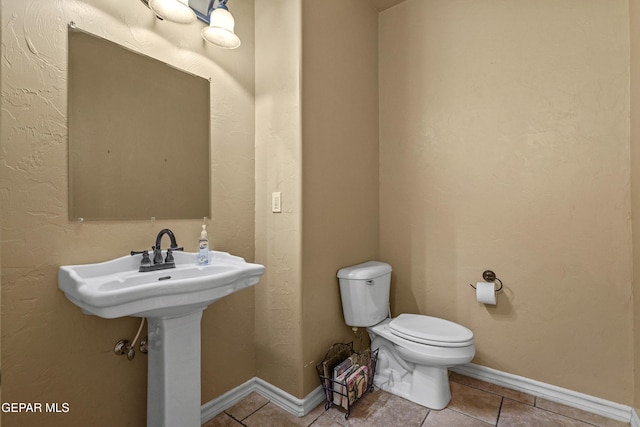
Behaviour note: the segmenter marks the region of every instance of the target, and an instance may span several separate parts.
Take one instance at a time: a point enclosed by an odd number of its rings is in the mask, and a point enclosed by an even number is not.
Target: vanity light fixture
[[[182,24],[189,24],[195,22],[197,19],[195,12],[189,7],[188,0],[149,0],[148,3],[149,8],[159,17],[165,20]]]
[[[220,0],[215,8],[211,13],[209,19],[209,25],[203,29],[201,33],[203,38],[208,42],[216,46],[227,49],[234,49],[240,46],[241,42],[239,38],[234,32],[235,21],[232,15],[226,6],[227,0]]]
[[[234,18],[227,8],[227,0],[141,0],[141,2],[151,9],[159,19],[184,24],[189,24],[199,19],[208,25],[200,32],[204,40],[218,47],[229,49],[234,49],[240,46],[241,42],[239,38],[234,32],[235,22]]]

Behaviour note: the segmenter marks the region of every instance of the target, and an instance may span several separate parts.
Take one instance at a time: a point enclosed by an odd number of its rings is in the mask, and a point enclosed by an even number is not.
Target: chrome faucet
[[[155,246],[152,247],[153,253],[153,264],[149,256],[149,251],[131,251],[131,255],[143,254],[139,271],[144,272],[152,271],[171,268],[175,268],[175,264],[172,252],[175,251],[183,251],[184,247],[178,247],[174,233],[169,229],[162,229],[158,234],[156,238]],[[165,234],[169,236],[170,240],[170,246],[167,250],[166,258],[163,261],[161,246],[161,242],[162,238]]]

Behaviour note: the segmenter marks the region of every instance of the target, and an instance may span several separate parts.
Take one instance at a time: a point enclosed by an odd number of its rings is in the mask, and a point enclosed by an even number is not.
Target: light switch
[[[281,198],[281,192],[273,192],[272,195],[272,212],[275,213],[281,213],[282,211]]]

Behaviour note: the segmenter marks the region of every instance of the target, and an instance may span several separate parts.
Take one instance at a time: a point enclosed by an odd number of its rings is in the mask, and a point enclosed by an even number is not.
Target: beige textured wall
[[[303,101],[302,105],[303,139],[303,224],[302,291],[304,383],[304,394],[311,392],[319,383],[315,367],[332,343],[354,341],[355,345],[368,346],[368,338],[359,343],[344,322],[336,271],[342,267],[377,258],[379,241],[378,188],[378,62],[377,47],[378,13],[367,0],[351,1],[331,0],[321,2],[303,1]]]
[[[585,0],[508,2],[498,0],[445,2],[430,0],[409,0],[380,14],[380,185],[381,257],[394,266],[392,289],[393,313],[416,312],[447,318],[472,328],[478,345],[475,363],[625,404],[633,402],[633,321],[630,212],[629,103],[629,9],[627,1]],[[478,304],[469,283],[478,281],[484,269],[493,269],[506,285],[495,308]]]
[[[637,0],[630,0],[629,5],[631,54],[631,98],[631,184],[632,188],[631,197],[632,204],[633,250],[633,274],[634,312],[634,399],[633,404],[640,415],[640,55],[638,51],[640,44],[640,5]]]
[[[257,376],[295,396],[302,397],[301,294],[301,272],[302,212],[301,179],[302,158],[301,145],[301,0],[255,0],[256,64],[255,108],[256,112],[255,134],[256,192],[256,262],[266,265],[266,272],[256,290],[255,333],[257,364]],[[271,213],[271,192],[282,192],[282,213]]]
[[[74,19],[81,27],[205,76],[212,76],[212,134],[213,218],[209,225],[214,247],[253,259],[255,206],[255,260],[268,266],[266,275],[257,287],[218,301],[203,316],[203,402],[256,375],[301,398],[317,385],[313,367],[329,342],[352,337],[342,320],[335,269],[378,256],[393,264],[393,309],[438,315],[471,326],[478,340],[477,363],[620,402],[640,406],[638,368],[633,401],[633,353],[629,217],[628,24],[626,1],[500,2],[410,0],[380,14],[380,208],[377,204],[377,93],[373,86],[376,38],[374,17],[364,0],[333,8],[310,0],[255,0],[255,118],[254,113],[254,9],[251,0],[232,3],[243,45],[238,51],[222,51],[201,45],[198,26],[186,27],[156,21],[140,3],[122,0],[64,1],[3,1],[0,38],[3,43],[0,194],[1,202],[3,401],[70,401],[72,413],[48,418],[2,415],[6,425],[142,425],[145,411],[146,355],[129,362],[111,355],[113,343],[136,332],[136,319],[104,320],[83,315],[57,289],[56,277],[58,265],[104,260],[150,244],[160,227],[171,227],[185,246],[198,239],[197,221],[91,223],[80,225],[66,221],[66,23]],[[468,285],[490,266],[507,284],[496,308],[478,306]],[[640,367],[640,304],[636,298],[635,368]],[[270,213],[271,191],[283,191],[283,214]],[[636,136],[637,118],[634,112],[631,135]],[[348,169],[362,155],[360,168]]]
[[[97,222],[80,225],[67,220],[67,174],[66,75],[67,23],[72,20],[84,29],[203,76],[212,78],[212,219],[208,222],[213,249],[228,251],[252,260],[254,253],[254,94],[253,1],[241,1],[232,5],[243,46],[235,51],[224,51],[205,45],[200,36],[201,23],[185,26],[157,20],[141,3],[123,0],[61,1],[2,1],[2,126],[0,133],[2,164],[0,179],[2,255],[2,374],[3,402],[69,402],[70,413],[58,415],[1,415],[6,426],[60,425],[71,426],[144,425],[146,409],[146,356],[139,353],[132,363],[111,353],[116,340],[133,337],[138,327],[138,319],[106,320],[82,314],[57,288],[57,270],[60,265],[102,261],[151,245],[158,231],[165,226],[174,230],[179,242],[189,250],[195,250],[200,229],[198,221]],[[250,288],[215,303],[205,311],[202,324],[202,398],[205,402],[255,376],[254,329],[254,290]]]

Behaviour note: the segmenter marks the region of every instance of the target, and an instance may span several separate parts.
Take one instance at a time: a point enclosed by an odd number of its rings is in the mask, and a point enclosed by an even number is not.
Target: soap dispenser
[[[199,241],[199,252],[197,262],[197,264],[201,265],[205,265],[209,263],[209,252],[208,237],[205,224],[203,224],[201,233]]]

